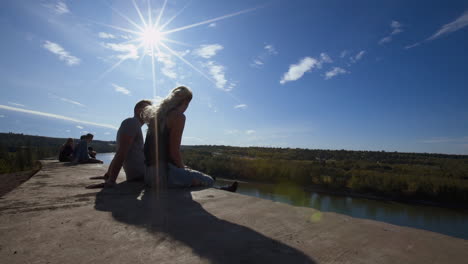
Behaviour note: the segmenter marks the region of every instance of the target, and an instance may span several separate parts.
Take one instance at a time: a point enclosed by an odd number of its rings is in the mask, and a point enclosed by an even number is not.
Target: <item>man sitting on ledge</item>
[[[105,175],[96,177],[91,177],[91,179],[105,179],[104,183],[90,185],[86,188],[95,188],[112,187],[115,185],[117,177],[122,167],[123,167],[125,172],[127,181],[143,181],[145,171],[143,147],[143,136],[141,128],[144,123],[141,117],[141,113],[144,108],[152,104],[152,102],[148,100],[141,100],[134,106],[134,117],[126,119],[122,122],[116,136],[117,146],[117,151]]]

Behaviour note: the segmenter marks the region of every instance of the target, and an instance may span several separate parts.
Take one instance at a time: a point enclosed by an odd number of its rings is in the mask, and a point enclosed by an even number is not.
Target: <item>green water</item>
[[[279,184],[249,183],[240,183],[237,192],[242,194],[289,204],[297,206],[309,207],[317,209],[324,212],[333,212],[348,215],[353,217],[376,220],[402,226],[414,227],[465,239],[468,239],[468,210],[450,209],[428,206],[422,206],[399,203],[395,202],[381,201],[323,194],[310,191],[295,185]],[[217,186],[229,184],[229,181],[217,180]]]

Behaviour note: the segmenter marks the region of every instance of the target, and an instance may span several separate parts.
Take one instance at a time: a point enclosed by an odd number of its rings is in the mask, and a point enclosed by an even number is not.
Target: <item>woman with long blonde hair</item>
[[[180,150],[182,136],[185,124],[186,117],[184,113],[188,107],[193,96],[191,90],[184,86],[179,86],[171,91],[169,95],[157,106],[149,106],[145,108],[142,114],[142,118],[148,125],[148,131],[146,137],[144,150],[146,167],[145,178],[145,183],[151,186],[159,188],[172,187],[186,187],[199,186],[212,187],[214,182],[213,178],[201,172],[186,167],[183,162]]]

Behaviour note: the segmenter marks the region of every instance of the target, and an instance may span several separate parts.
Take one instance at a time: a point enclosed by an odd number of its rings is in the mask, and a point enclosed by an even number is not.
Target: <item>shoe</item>
[[[228,186],[222,187],[219,189],[231,192],[236,192],[238,186],[238,182],[236,180],[232,185]]]

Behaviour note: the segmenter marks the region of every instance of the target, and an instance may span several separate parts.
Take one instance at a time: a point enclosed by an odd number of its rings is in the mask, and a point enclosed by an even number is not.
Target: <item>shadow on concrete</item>
[[[247,227],[219,219],[205,210],[199,203],[193,200],[190,192],[195,189],[179,189],[167,190],[158,194],[150,190],[143,188],[143,183],[127,182],[122,182],[112,189],[103,189],[96,196],[95,208],[98,210],[111,212],[113,217],[120,222],[145,228],[150,232],[157,235],[163,243],[168,237],[184,244],[192,249],[195,254],[202,258],[208,259],[211,263],[316,263],[300,251],[271,238],[265,236]],[[236,208],[229,208],[226,210],[236,210]],[[143,190],[144,194],[140,197]]]

